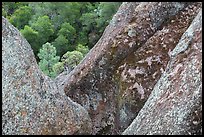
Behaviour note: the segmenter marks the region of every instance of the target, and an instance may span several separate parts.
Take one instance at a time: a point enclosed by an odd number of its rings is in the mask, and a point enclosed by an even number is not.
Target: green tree
[[[73,44],[76,37],[76,32],[75,28],[71,25],[69,24],[71,23],[66,23],[68,22],[64,23],[61,25],[61,28],[58,33],[58,36],[61,35],[65,36],[66,40],[67,38],[70,43],[71,44]]]
[[[53,66],[58,62],[59,62],[60,57],[58,56],[56,56],[56,50],[54,46],[47,42],[47,43],[44,44],[40,50],[39,54],[38,52],[38,56],[40,59],[39,66],[42,71],[47,75],[53,78],[54,77],[58,74],[55,73],[55,71],[53,71]]]
[[[82,16],[81,16],[80,20],[82,24],[82,30],[79,36],[79,41],[77,42],[84,44],[82,45],[86,45],[90,46],[94,44],[89,40],[89,33],[94,32],[92,31],[97,31],[96,24],[96,20],[97,16],[94,12],[91,12],[87,13],[82,14]]]
[[[2,16],[6,17],[7,15],[7,13],[5,9],[3,7],[2,10]]]
[[[82,30],[83,31],[79,32],[77,40],[77,42],[82,44],[85,45],[89,45],[88,37],[88,33],[87,32]]]
[[[15,2],[2,2],[2,10],[5,12],[6,16],[4,17],[12,15],[18,7],[17,6]]]
[[[61,59],[61,60],[64,64],[66,68],[67,66],[69,69],[73,69],[74,67],[78,65],[83,58],[83,54],[81,52],[77,51],[73,51],[71,52],[69,51],[63,55]]]
[[[53,47],[56,47],[57,53],[58,56],[62,56],[64,54],[69,50],[72,50],[74,48],[70,47],[69,48],[69,43],[65,36],[61,35],[59,35],[55,40],[55,41],[51,43],[55,46]]]
[[[59,9],[59,14],[61,17],[62,19],[63,17],[64,22],[68,22],[76,28],[78,27],[78,19],[80,18],[81,14],[81,10],[84,6],[84,4],[83,3],[75,2],[70,2],[66,3],[61,3],[62,5],[60,6],[64,8]]]
[[[83,54],[83,58],[89,51],[89,48],[86,46],[81,45],[83,44],[78,44],[76,48],[76,51],[78,51],[82,53]]]
[[[61,26],[61,28],[58,33],[57,36],[58,36],[52,44],[56,47],[57,51],[57,55],[61,56],[67,52],[68,51],[73,51],[75,48],[74,44],[76,36],[76,32],[75,28],[68,23],[63,23]]]
[[[15,13],[11,15],[13,16],[11,16],[9,21],[16,27],[20,30],[20,29],[24,28],[25,25],[28,25],[29,20],[30,20],[32,15],[32,11],[30,7],[26,6],[22,6],[24,7],[21,7],[14,12]]]
[[[37,31],[33,30],[32,28],[27,25],[26,26],[25,24],[24,29],[20,30],[21,34],[24,36],[31,46],[36,56],[41,46],[39,45],[37,44],[39,43],[35,41],[39,39],[39,35]]]
[[[60,6],[62,5],[62,3],[56,2],[30,2],[29,5],[33,10],[35,14],[33,15],[31,20],[29,22],[30,25],[37,21],[38,18],[43,16],[47,16],[49,17],[51,21],[54,26],[54,31],[57,31],[58,30],[60,26],[63,22],[62,18],[59,15],[58,17],[59,13],[59,9],[64,8]]]
[[[64,71],[64,63],[63,62],[59,62],[55,64],[54,63],[53,70],[55,73],[57,75]]]
[[[52,23],[54,26],[55,31],[59,30],[61,24],[65,22],[69,22],[71,25],[75,25],[74,28],[78,28],[75,26],[78,26],[77,21],[80,18],[81,14],[81,9],[85,7],[84,3],[74,2],[37,2],[33,3],[29,3],[29,7],[30,5],[34,11],[35,14],[32,19],[30,23],[31,24],[37,20],[37,18],[38,18],[45,15],[49,17],[50,18]]]
[[[98,16],[100,17],[98,19],[97,17],[96,23],[97,21],[97,27],[100,28],[100,32],[103,32],[105,28],[109,23],[112,18],[113,14],[114,15],[121,4],[121,2],[100,2],[99,7],[98,5],[97,12],[96,10]]]
[[[83,43],[81,44],[86,45],[90,48],[92,48],[101,36],[105,28],[108,24],[112,17],[114,15],[121,3],[117,2],[99,2],[101,3],[91,4],[95,6],[90,6],[90,4],[87,4],[89,11],[82,14],[81,18],[80,16],[80,21],[82,25],[82,29],[79,34],[78,37],[78,43]],[[94,7],[96,8],[93,8]],[[86,36],[88,37],[85,37]]]
[[[32,24],[31,26],[34,30],[38,32],[39,36],[38,43],[40,45],[46,44],[44,43],[49,42],[50,38],[50,36],[54,34],[53,26],[51,22],[51,21],[48,16],[41,16],[43,17],[39,17],[37,21]]]
[[[28,6],[28,2],[2,2],[2,11],[6,12],[4,14],[6,18],[7,16],[7,18],[11,16],[16,10],[23,6]]]
[[[88,32],[92,29],[94,29],[94,26],[96,26],[96,21],[97,15],[93,12],[89,12],[91,13],[85,13],[81,16],[80,20],[82,24],[84,30]]]
[[[91,48],[92,48],[94,44],[95,44],[98,39],[98,33],[99,29],[96,26],[96,20],[98,17],[95,12],[91,12],[89,13],[85,13],[81,16],[80,20],[82,24],[82,30],[79,36],[79,41],[77,42],[84,44],[82,45],[86,45]],[[85,43],[86,42],[88,43]]]

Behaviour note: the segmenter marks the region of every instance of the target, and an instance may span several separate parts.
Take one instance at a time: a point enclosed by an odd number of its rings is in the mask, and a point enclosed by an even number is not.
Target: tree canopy
[[[88,51],[92,48],[99,39],[112,17],[115,14],[121,3],[122,2],[59,2],[3,2],[2,12],[5,17],[9,19],[10,23],[19,29],[22,34],[30,44],[34,52],[36,58],[38,63],[43,60],[39,58],[38,54],[42,48],[43,44],[47,43],[47,42],[51,44],[55,47],[57,56],[61,57],[67,52],[76,54],[83,58]]]

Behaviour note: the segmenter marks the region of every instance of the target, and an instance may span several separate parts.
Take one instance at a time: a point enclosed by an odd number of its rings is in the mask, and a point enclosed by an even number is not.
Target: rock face
[[[201,78],[202,70],[202,11],[200,11],[190,26],[183,35],[177,45],[170,54],[170,60],[168,64],[166,69],[157,83],[154,88],[146,103],[130,126],[122,134],[146,134],[161,134],[174,135],[178,134],[182,135],[195,134],[202,134],[202,76]]]
[[[37,64],[32,50],[30,46],[26,40],[22,37],[18,30],[11,25],[3,16],[2,18],[2,134],[69,134],[86,134],[90,133],[91,125],[90,119],[86,110],[80,105],[74,102],[68,97],[64,94],[62,86],[57,87],[56,83],[52,80],[43,74],[39,69]]]
[[[198,2],[124,2],[122,4],[105,30],[101,38],[77,67],[67,75],[65,72],[59,75],[54,81],[47,77],[38,69],[37,64],[30,46],[27,42],[19,33],[6,19],[2,17],[2,58],[2,89],[3,93],[2,102],[2,133],[5,134],[112,134],[201,134],[202,120],[201,92],[202,78],[201,80],[202,68],[202,39],[202,24],[202,20],[201,16],[202,4]]]
[[[72,99],[87,109],[92,120],[93,127],[92,134],[119,134],[126,129],[141,109],[151,93],[156,83],[164,71],[170,58],[169,56],[171,52],[177,44],[182,35],[189,26],[201,7],[201,3],[155,2],[149,2],[139,3],[123,3],[104,32],[101,38],[80,64],[68,75],[69,79],[65,84],[65,93]]]
[[[195,4],[187,6],[184,10],[177,14],[176,16],[171,18],[167,24],[162,27],[162,29],[157,31],[151,38],[147,40],[147,42],[123,60],[117,71],[118,82],[120,87],[119,90],[119,99],[118,101],[120,113],[120,120],[121,130],[125,130],[130,123],[136,116],[148,98],[152,90],[167,66],[167,64],[170,58],[169,54],[173,49],[179,41],[182,35],[188,27],[191,22],[198,12],[199,10],[199,4],[195,2]]]

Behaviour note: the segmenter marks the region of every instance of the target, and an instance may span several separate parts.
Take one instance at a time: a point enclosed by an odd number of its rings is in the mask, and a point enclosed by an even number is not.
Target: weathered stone
[[[119,86],[118,105],[118,109],[121,110],[121,109],[125,110],[126,115],[125,119],[121,118],[123,114],[120,114],[120,131],[124,131],[127,127],[137,115],[140,110],[148,98],[150,93],[151,93],[154,86],[164,71],[170,58],[169,54],[177,44],[182,35],[188,27],[198,12],[200,8],[201,3],[195,3],[188,6],[182,11],[168,21],[167,25],[164,25],[161,30],[159,30],[140,48],[131,54],[123,60],[117,71],[117,75]]]
[[[199,8],[201,4],[191,3],[166,2],[162,3],[154,2],[146,2],[144,3],[123,3],[104,32],[101,38],[91,50],[82,62],[68,75],[69,79],[65,84],[65,93],[75,101],[85,107],[88,111],[92,120],[93,127],[92,134],[118,134],[128,126],[135,117],[147,99],[154,85],[164,70],[169,59],[168,55],[169,51],[175,47],[181,36],[197,13],[196,9],[191,10],[190,6]],[[136,92],[133,94],[128,94],[132,91]],[[128,64],[129,65],[122,68],[121,67]],[[143,81],[142,77],[147,77]],[[119,17],[121,21],[117,21]],[[147,80],[151,80],[149,84]],[[133,35],[130,31],[135,33]],[[123,84],[129,82],[129,84]]]
[[[189,27],[183,35],[179,41],[177,45],[170,54],[170,60],[167,65],[166,69],[157,83],[154,88],[147,101],[135,119],[132,123],[122,134],[148,135],[156,134],[171,135],[175,135],[202,134],[202,76],[201,78],[202,70],[202,8]]]
[[[74,102],[68,97],[63,93],[63,88],[59,86],[57,87],[56,83],[48,77],[43,74],[39,69],[37,64],[32,50],[30,46],[26,40],[22,37],[18,30],[14,27],[2,16],[2,134],[69,134],[81,134],[90,133],[91,125],[90,119],[87,112],[83,107],[78,104]]]
[[[3,55],[2,66],[3,80],[2,78],[3,87],[2,124],[3,134],[113,134],[153,134],[201,134],[200,128],[202,126],[201,91],[201,86],[202,82],[201,77],[201,55],[202,51],[201,46],[201,19],[196,18],[193,24],[189,27],[190,24],[201,8],[201,3],[197,2],[188,3],[170,2],[124,2],[119,9],[105,30],[101,38],[91,50],[82,62],[69,74],[63,73],[53,80],[45,76],[38,68],[32,51],[28,43],[21,36],[18,31],[2,17],[2,36],[3,46],[2,51]],[[69,96],[65,98],[65,94]]]

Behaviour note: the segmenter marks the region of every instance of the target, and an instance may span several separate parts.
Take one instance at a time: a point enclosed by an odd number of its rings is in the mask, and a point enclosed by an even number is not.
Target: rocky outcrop
[[[147,101],[135,119],[132,123],[122,134],[141,134],[145,135],[150,134],[176,135],[202,134],[202,76],[201,78],[202,70],[202,11],[200,11],[190,26],[183,35],[180,40],[176,47],[170,53],[170,60],[167,65],[166,69],[157,83]]]
[[[182,35],[188,27],[198,12],[200,8],[200,3],[195,3],[188,6],[174,17],[173,17],[163,26],[161,30],[159,30],[143,45],[134,52],[129,55],[128,57],[123,60],[117,71],[117,74],[119,86],[119,92],[118,101],[120,113],[119,114],[120,119],[121,131],[124,131],[127,127],[137,115],[140,110],[148,98],[154,87],[156,83],[160,78],[167,66],[167,64],[170,58],[170,53],[179,41]]]
[[[2,133],[7,134],[116,134],[201,134],[202,120],[201,98],[202,84],[201,74],[202,62],[201,53],[202,55],[202,35],[201,14],[202,4],[199,2],[124,2],[116,13],[100,39],[78,66],[67,75],[65,71],[53,80],[46,76],[39,70],[32,50],[30,46],[27,42],[20,34],[6,19],[2,17],[2,92]]]
[[[21,134],[19,135],[28,134],[86,134],[90,133],[91,126],[91,122],[87,112],[84,108],[72,100],[64,94],[63,88],[59,86],[57,87],[56,83],[48,77],[43,74],[39,69],[37,64],[32,50],[30,46],[26,40],[22,37],[18,30],[14,27],[2,16],[2,134]]]
[[[164,71],[169,60],[169,55],[173,48],[175,47],[182,35],[188,27],[193,19],[196,15],[201,7],[201,3],[155,2],[144,2],[140,3],[123,3],[104,32],[101,38],[80,64],[68,75],[69,79],[65,83],[65,93],[72,99],[80,104],[87,109],[92,120],[93,127],[92,134],[119,134],[124,131],[136,116],[148,98],[154,86]]]

